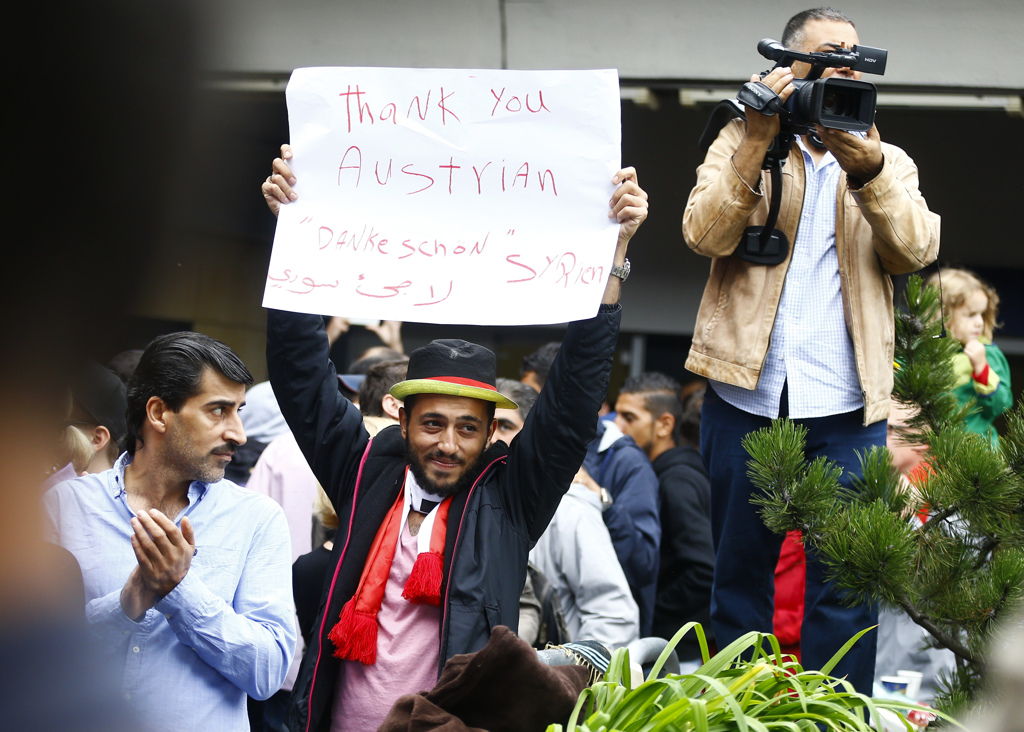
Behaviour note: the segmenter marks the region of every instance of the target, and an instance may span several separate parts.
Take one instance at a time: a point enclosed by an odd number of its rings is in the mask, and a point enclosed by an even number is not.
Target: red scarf
[[[408,489],[403,489],[379,528],[368,554],[358,586],[352,598],[343,606],[338,623],[330,630],[329,637],[336,647],[333,655],[338,659],[358,661],[366,665],[375,664],[378,632],[377,615],[381,607],[389,574],[394,558],[405,513],[406,495]],[[443,554],[451,496],[436,507],[427,550],[418,554],[402,595],[409,602],[439,606],[443,566]]]

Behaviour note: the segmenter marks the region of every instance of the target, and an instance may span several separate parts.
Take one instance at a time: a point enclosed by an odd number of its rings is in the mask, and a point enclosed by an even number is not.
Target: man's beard
[[[224,478],[227,465],[219,460],[212,457],[214,452],[234,454],[237,449],[238,445],[231,440],[205,454],[200,453],[181,431],[176,430],[168,435],[167,446],[167,459],[171,467],[185,478],[191,481],[199,481],[208,484],[218,482]]]
[[[479,473],[484,460],[484,451],[482,450],[475,460],[468,466],[457,480],[450,484],[442,486],[433,481],[427,474],[424,467],[406,441],[406,458],[418,485],[425,491],[443,498],[455,495],[470,486]],[[430,459],[435,453],[431,453],[426,459]]]

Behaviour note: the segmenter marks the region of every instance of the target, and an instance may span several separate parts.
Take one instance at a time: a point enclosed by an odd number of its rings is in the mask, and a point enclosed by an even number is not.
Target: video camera
[[[810,64],[811,69],[806,78],[793,80],[794,91],[784,104],[774,91],[762,82],[749,82],[742,87],[737,97],[739,102],[768,116],[779,114],[782,132],[801,136],[819,124],[824,127],[849,131],[867,131],[874,122],[877,94],[874,84],[842,78],[819,78],[826,68],[848,68],[865,73],[884,74],[888,51],[860,45],[823,52],[805,53],[788,49],[772,39],[763,39],[756,47],[763,57],[777,62],[772,70],[800,61]],[[760,75],[763,79],[770,71],[765,71]]]

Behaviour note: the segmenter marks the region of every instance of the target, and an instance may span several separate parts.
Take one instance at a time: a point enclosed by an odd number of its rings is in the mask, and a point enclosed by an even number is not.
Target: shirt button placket
[[[143,641],[139,638],[145,636],[141,633],[135,633],[128,639],[128,643],[122,680],[126,701],[130,698],[131,692],[135,691],[142,676],[142,649]]]

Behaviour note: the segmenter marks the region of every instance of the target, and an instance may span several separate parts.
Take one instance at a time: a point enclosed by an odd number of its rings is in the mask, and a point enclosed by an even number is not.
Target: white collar
[[[429,552],[433,524],[437,514],[437,510],[443,498],[427,491],[419,486],[411,469],[407,469],[404,491],[404,502],[402,518],[402,524],[403,528],[408,520],[408,515],[414,504],[418,508],[424,499],[437,503],[429,512],[420,525],[420,529],[416,537],[417,541],[417,554]]]
[[[606,428],[600,440],[598,448],[598,453],[604,452],[613,444],[624,436],[624,435],[613,421],[606,421]]]
[[[405,486],[407,498],[407,503],[411,501],[411,505],[417,507],[421,506],[423,500],[428,500],[439,504],[444,498],[427,491],[418,484],[411,468],[407,473]]]

